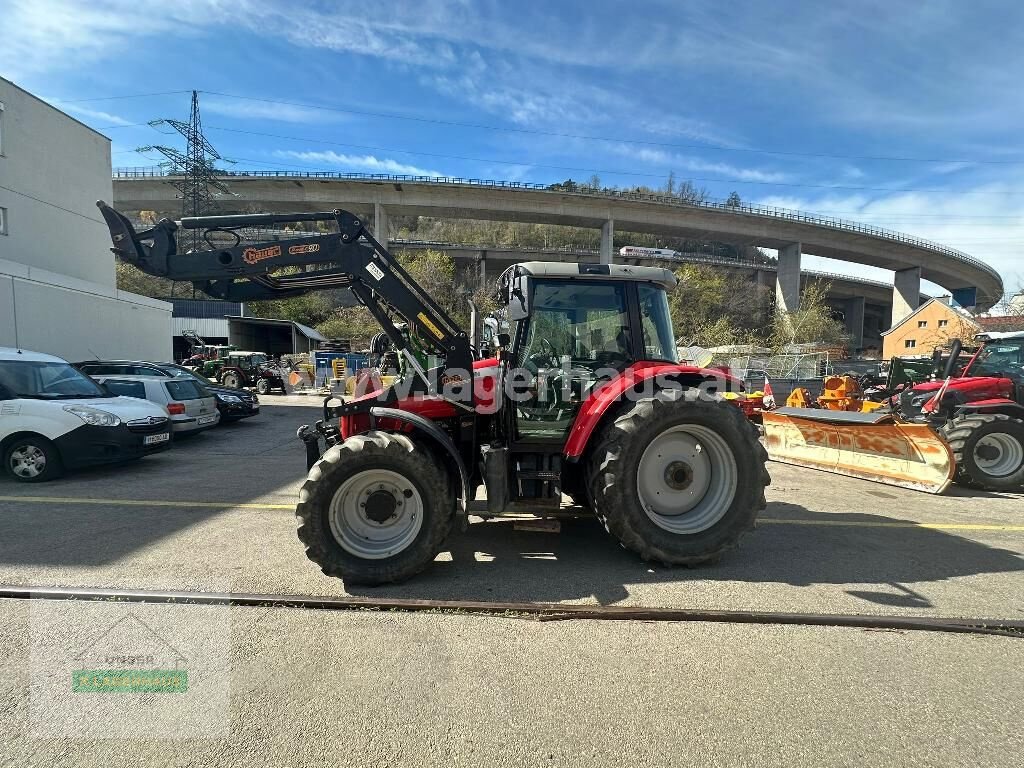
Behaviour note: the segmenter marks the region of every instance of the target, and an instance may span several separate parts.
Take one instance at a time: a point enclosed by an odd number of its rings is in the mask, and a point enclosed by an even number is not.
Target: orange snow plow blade
[[[902,422],[891,414],[863,413],[785,407],[762,413],[766,448],[772,460],[934,494],[943,493],[954,476],[955,462],[949,446],[927,425]]]

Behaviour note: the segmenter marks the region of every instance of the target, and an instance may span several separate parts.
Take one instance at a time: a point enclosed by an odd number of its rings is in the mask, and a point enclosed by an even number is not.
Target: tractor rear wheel
[[[955,418],[940,429],[940,433],[953,451],[956,467],[955,483],[988,490],[1009,490],[1024,486],[1024,421],[1002,414],[965,414]]]
[[[220,382],[223,386],[234,388],[241,388],[243,384],[241,375],[236,370],[228,370],[221,373]]]
[[[299,539],[305,544],[307,557],[320,566],[325,575],[338,577],[350,584],[377,585],[404,581],[426,568],[441,550],[454,521],[455,500],[446,468],[424,446],[416,444],[408,435],[374,431],[351,437],[326,452],[314,465],[300,491],[300,501],[296,509]]]
[[[680,390],[666,390],[631,404],[604,429],[590,460],[588,489],[596,515],[623,546],[644,558],[668,564],[694,565],[715,560],[725,551],[736,546],[742,534],[753,527],[758,512],[766,506],[764,487],[771,481],[764,464],[768,455],[758,440],[757,429],[736,406],[721,401],[691,400]]]

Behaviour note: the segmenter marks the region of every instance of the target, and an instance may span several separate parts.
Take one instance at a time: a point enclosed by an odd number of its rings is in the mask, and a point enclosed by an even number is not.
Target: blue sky
[[[734,189],[744,200],[827,213],[916,234],[959,248],[998,267],[1010,289],[1024,282],[1020,249],[1024,239],[1024,87],[1024,5],[936,0],[925,3],[711,2],[531,2],[458,1],[284,2],[241,0],[202,2],[0,0],[5,30],[0,73],[112,137],[115,166],[153,165],[134,148],[172,141],[144,123],[157,117],[188,118],[189,94],[105,99],[199,88],[207,137],[239,167],[440,174],[548,183],[598,174],[604,184],[660,186],[671,171],[724,199]],[[843,265],[838,271],[885,276],[883,272]],[[809,266],[837,268],[826,260],[808,259]]]

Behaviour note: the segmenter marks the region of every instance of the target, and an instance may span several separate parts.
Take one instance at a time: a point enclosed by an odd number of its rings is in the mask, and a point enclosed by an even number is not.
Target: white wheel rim
[[[46,463],[45,453],[35,445],[25,445],[15,449],[11,452],[9,461],[12,472],[18,477],[31,479],[39,476],[45,471]]]
[[[738,474],[735,457],[725,440],[707,427],[693,424],[685,424],[670,428],[652,440],[641,457],[637,472],[637,486],[639,499],[648,517],[660,528],[675,534],[692,535],[711,528],[724,517],[735,497]]]
[[[409,479],[393,471],[380,469],[371,469],[356,474],[346,480],[335,493],[329,506],[329,519],[331,531],[339,545],[348,553],[363,559],[383,559],[400,553],[412,544],[421,529],[423,520],[423,504],[419,491]],[[386,519],[379,519],[380,514],[392,512]]]
[[[1005,433],[992,433],[982,436],[974,446],[973,456],[976,466],[990,476],[995,477],[1002,477],[1010,475],[1017,471],[1024,462],[1024,446],[1012,435]]]

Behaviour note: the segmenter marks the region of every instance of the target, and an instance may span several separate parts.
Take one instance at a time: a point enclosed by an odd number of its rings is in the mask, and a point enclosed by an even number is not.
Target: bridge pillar
[[[601,230],[600,255],[599,259],[601,264],[611,264],[614,260],[614,220],[609,217],[602,226]]]
[[[800,290],[802,243],[796,242],[779,249],[776,283],[776,311],[788,313],[797,311],[800,307]]]
[[[484,288],[487,284],[487,250],[481,250],[479,256],[479,287]]]
[[[379,203],[374,203],[374,223],[373,232],[374,236],[386,250],[389,248],[389,230],[387,213],[384,206]]]
[[[855,354],[864,347],[865,301],[865,296],[847,298],[843,306],[844,311],[845,327],[851,338],[850,343],[851,353]]]
[[[893,301],[891,327],[894,326],[917,309],[920,303],[920,294],[921,272],[920,266],[894,272]]]

